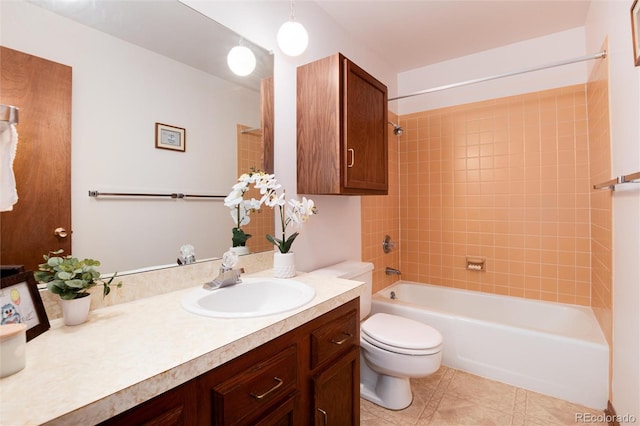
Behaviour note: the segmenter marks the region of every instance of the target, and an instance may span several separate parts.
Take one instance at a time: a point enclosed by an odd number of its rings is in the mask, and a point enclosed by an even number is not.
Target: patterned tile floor
[[[442,366],[435,374],[425,378],[412,380],[413,402],[407,409],[395,411],[387,410],[361,398],[361,425],[368,426],[442,425],[469,426],[491,425],[502,426],[542,426],[583,424],[596,425],[606,425],[606,422],[594,423],[598,416],[602,417],[605,413],[537,393]],[[579,421],[579,414],[584,419],[591,415],[590,421]]]

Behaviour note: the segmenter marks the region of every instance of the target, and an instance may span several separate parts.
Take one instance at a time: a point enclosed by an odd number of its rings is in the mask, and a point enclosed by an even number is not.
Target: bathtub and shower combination
[[[609,348],[591,308],[574,305],[546,302],[404,281],[399,281],[373,295],[372,313],[383,312],[411,318],[425,323],[439,330],[444,337],[442,363],[446,366],[597,409],[605,409],[608,397]]]

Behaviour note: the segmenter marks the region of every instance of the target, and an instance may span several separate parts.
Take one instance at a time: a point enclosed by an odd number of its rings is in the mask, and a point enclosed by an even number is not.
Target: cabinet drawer
[[[289,346],[285,350],[241,373],[236,375],[212,388],[213,416],[216,424],[233,425],[245,424],[280,401],[286,396],[295,392],[297,383],[296,365],[297,359],[296,346]]]
[[[311,369],[313,369],[330,359],[335,355],[346,351],[354,345],[358,345],[359,332],[358,313],[356,309],[347,314],[317,328],[311,334]]]

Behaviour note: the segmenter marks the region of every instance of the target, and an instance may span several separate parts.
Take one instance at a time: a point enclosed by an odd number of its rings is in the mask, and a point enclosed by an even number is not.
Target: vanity
[[[309,303],[291,311],[269,316],[237,319],[213,318],[192,314],[181,307],[179,302],[196,287],[170,292],[93,310],[87,323],[72,327],[64,326],[61,319],[51,320],[51,329],[27,344],[27,364],[24,370],[0,380],[0,411],[3,424],[142,424],[218,424],[222,425],[259,424],[359,424],[359,297],[363,283],[300,273],[295,279],[313,288],[316,294]],[[263,271],[250,276],[269,277],[271,271]]]

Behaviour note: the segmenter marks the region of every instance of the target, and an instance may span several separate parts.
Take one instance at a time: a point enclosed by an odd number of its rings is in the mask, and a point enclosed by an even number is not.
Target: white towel
[[[15,124],[11,124],[7,122],[0,122],[0,211],[9,211],[13,210],[13,205],[17,203],[18,199],[16,184],[13,168],[13,164],[17,148],[18,136]]]

